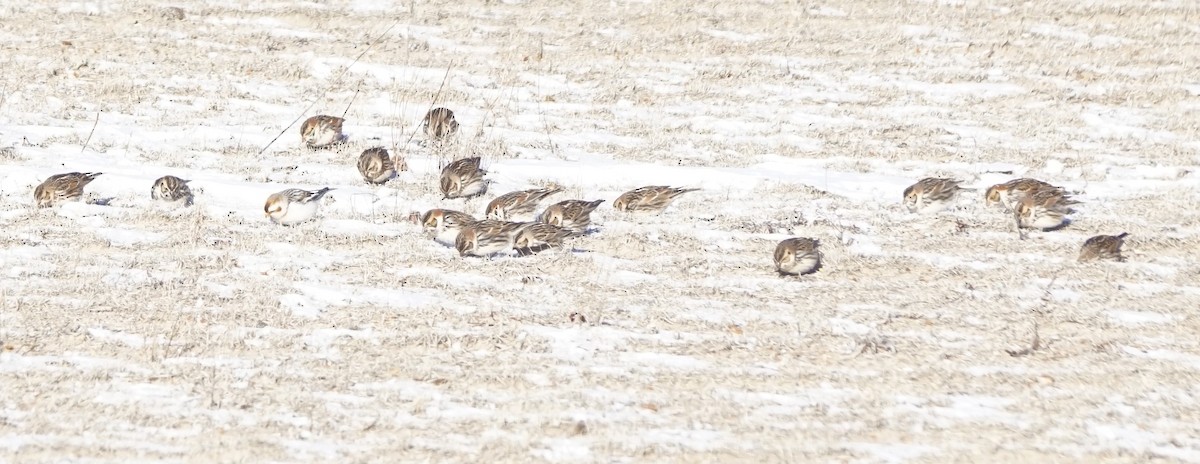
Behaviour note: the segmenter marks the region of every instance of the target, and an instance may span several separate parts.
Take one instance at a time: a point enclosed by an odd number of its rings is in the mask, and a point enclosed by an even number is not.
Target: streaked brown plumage
[[[573,231],[549,224],[538,222],[525,223],[525,225],[519,229],[515,237],[513,246],[517,251],[519,255],[526,256],[554,247],[561,247],[565,239],[576,235]]]
[[[910,212],[932,213],[940,211],[952,206],[960,192],[970,190],[960,186],[960,181],[947,178],[925,178],[905,189],[903,203]]]
[[[1066,222],[1066,215],[1070,212],[1069,205],[1077,203],[1068,198],[1060,189],[1043,189],[1035,192],[1031,195],[1022,195],[1017,199],[1015,212],[1019,226],[1023,228],[1047,230],[1061,228]]]
[[[1081,262],[1102,259],[1124,262],[1125,258],[1122,254],[1122,247],[1125,239],[1129,234],[1124,232],[1117,235],[1100,235],[1094,236],[1086,240],[1082,246],[1077,260]]]
[[[83,195],[84,188],[102,173],[88,173],[72,172],[54,175],[49,177],[35,188],[34,193],[35,202],[38,207],[50,207],[66,201],[79,201]]]
[[[660,213],[673,203],[676,198],[685,193],[700,190],[696,188],[677,188],[666,186],[646,186],[629,191],[618,197],[613,203],[613,207],[618,211],[635,212],[645,212]]]
[[[487,205],[485,211],[485,216],[490,219],[497,219],[506,220],[515,215],[530,213],[536,209],[539,203],[547,197],[562,191],[560,187],[551,187],[510,192],[496,198]]]
[[[487,172],[479,167],[481,160],[478,156],[456,160],[445,166],[441,172],[439,185],[445,199],[462,198],[470,198],[486,193],[488,183],[482,178]]]
[[[167,176],[159,177],[152,186],[151,195],[154,200],[170,203],[180,202],[185,206],[191,206],[193,203],[193,196],[192,192],[187,184],[190,180],[185,180],[175,176]]]
[[[777,246],[773,256],[777,272],[784,275],[804,275],[814,272],[820,268],[821,254],[818,248],[819,244],[818,240],[809,238],[798,237],[783,240]]]
[[[991,186],[985,192],[985,201],[987,206],[1002,205],[1007,209],[1013,210],[1022,197],[1030,196],[1040,191],[1054,191],[1066,194],[1063,189],[1040,180],[1029,178],[1017,178],[1004,183]]]
[[[342,142],[344,138],[342,130],[345,119],[339,117],[324,115],[318,115],[306,119],[302,124],[300,131],[302,143],[311,148],[321,148]]]
[[[365,149],[358,159],[357,166],[360,173],[366,182],[373,184],[382,184],[394,177],[397,171],[396,166],[388,152],[385,148],[379,147]]]
[[[288,189],[269,195],[264,205],[264,212],[273,222],[284,225],[296,225],[307,221],[315,217],[321,200],[326,194],[335,189],[326,187],[316,191],[311,191],[295,188]]]
[[[431,140],[440,141],[445,139],[457,132],[459,125],[456,120],[453,111],[446,108],[434,108],[427,112],[423,119],[423,128],[424,132]]]
[[[585,233],[591,223],[589,215],[605,201],[601,199],[593,201],[575,200],[565,200],[550,206],[537,218],[542,222],[567,229],[579,234]]]
[[[488,256],[513,249],[517,232],[528,223],[511,222],[495,220],[481,220],[472,223],[464,227],[458,235],[455,241],[455,247],[459,252],[461,256]]]
[[[454,246],[456,238],[463,228],[477,221],[470,215],[459,211],[444,209],[432,209],[423,214],[420,220],[423,227],[434,231],[434,240],[449,246]]]

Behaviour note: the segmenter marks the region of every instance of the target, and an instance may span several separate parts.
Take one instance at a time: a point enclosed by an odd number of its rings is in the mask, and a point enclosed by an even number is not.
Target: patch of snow
[[[1105,312],[1113,322],[1118,324],[1125,325],[1162,324],[1166,324],[1178,320],[1177,316],[1167,314],[1145,311],[1121,310],[1110,310]]]
[[[100,341],[114,343],[134,348],[142,348],[146,341],[144,336],[113,331],[101,328],[90,328],[87,333],[93,338]]]

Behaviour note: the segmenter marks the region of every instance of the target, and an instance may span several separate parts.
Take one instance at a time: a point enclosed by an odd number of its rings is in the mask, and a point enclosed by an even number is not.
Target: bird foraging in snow
[[[270,195],[264,206],[264,212],[273,222],[283,225],[293,225],[305,222],[313,218],[316,214],[322,197],[333,189],[327,187],[316,191],[311,191],[300,189],[288,189]]]
[[[34,189],[34,196],[37,207],[50,207],[68,201],[78,201],[83,197],[84,188],[102,173],[88,173],[73,172],[54,175],[49,177]]]

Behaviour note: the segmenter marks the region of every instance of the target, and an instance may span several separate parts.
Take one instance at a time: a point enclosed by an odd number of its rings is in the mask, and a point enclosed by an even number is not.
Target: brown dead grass
[[[663,216],[631,219],[604,204],[593,216],[606,232],[575,241],[579,254],[550,253],[524,260],[463,260],[409,226],[395,236],[320,231],[317,223],[287,230],[198,211],[109,215],[106,225],[165,234],[162,241],[114,247],[82,221],[49,211],[3,217],[0,289],[0,459],[27,462],[72,460],[335,461],[449,461],[880,462],[926,445],[912,462],[1140,461],[1198,450],[1196,384],[1197,220],[1192,175],[1166,181],[1152,194],[1085,203],[1086,216],[1067,229],[1018,241],[1002,214],[976,203],[935,218],[905,217],[889,198],[861,205],[811,186],[766,183],[744,193],[705,191],[683,197]],[[368,146],[398,147],[404,155],[446,160],[483,155],[487,164],[531,153],[604,153],[625,161],[741,168],[768,154],[830,160],[827,169],[868,174],[926,163],[1012,163],[1035,171],[1054,158],[1087,172],[1111,154],[1196,171],[1192,98],[1180,86],[1196,83],[1189,64],[1200,58],[1194,8],[1180,3],[1108,2],[890,2],[859,0],[827,8],[816,4],[483,2],[413,3],[399,11],[360,12],[339,4],[182,6],[180,11],[105,4],[97,13],[45,1],[2,7],[22,21],[0,21],[0,48],[10,57],[3,106],[10,124],[84,128],[32,141],[3,140],[5,164],[56,165],[21,150],[76,150],[98,111],[199,142],[181,151],[163,152],[154,142],[100,131],[91,151],[143,153],[156,166],[197,168],[191,152],[221,156],[212,171],[256,181],[323,182],[330,172],[290,172],[297,163],[335,168]],[[310,102],[339,115],[356,88],[362,91],[349,116],[365,138],[331,153],[300,150],[294,128],[261,158],[257,151]],[[811,277],[781,278],[770,270],[774,244],[793,233],[822,239],[826,268]],[[463,126],[456,142],[436,149],[408,143],[448,67],[451,76],[438,104],[455,109]],[[1111,106],[1145,117],[1142,129],[1171,132],[1176,138],[1088,136],[1081,113]],[[414,208],[394,198],[433,201],[437,170],[413,173],[368,221],[399,223]],[[1075,264],[1078,244],[1089,235],[1130,231],[1129,263]],[[268,124],[260,133],[196,140],[193,129]],[[329,81],[395,18],[402,22],[338,82]],[[1018,91],[980,98],[955,85],[1015,85]],[[1169,319],[1132,325],[1110,311],[1154,312]],[[946,126],[976,126],[1003,134],[997,139],[956,134]],[[1103,426],[1153,438],[1123,443],[1106,437]],[[4,191],[9,211],[28,207],[28,192]],[[820,140],[816,151],[779,141],[779,134]],[[444,205],[480,213],[487,198]],[[1030,347],[1035,323],[1040,344],[1024,356],[1009,355]],[[742,212],[704,216],[734,202]],[[805,217],[812,202],[827,200],[815,217]],[[634,143],[612,143],[595,135],[627,137]],[[714,30],[759,37],[742,42]],[[568,184],[572,196],[601,197]],[[296,300],[316,316],[294,314]],[[933,164],[928,174],[956,174]]]

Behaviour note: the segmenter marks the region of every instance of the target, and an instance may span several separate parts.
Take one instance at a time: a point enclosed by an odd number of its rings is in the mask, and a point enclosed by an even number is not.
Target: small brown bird
[[[1121,253],[1124,240],[1129,234],[1127,233],[1122,233],[1117,235],[1100,235],[1094,236],[1086,240],[1082,246],[1078,259],[1079,262],[1083,262],[1100,259],[1113,260],[1120,262],[1124,262],[1125,258]]]
[[[590,214],[606,200],[600,200],[591,201],[577,200],[565,200],[550,206],[537,218],[542,222],[564,228],[579,234],[583,234],[591,224]]]
[[[289,226],[303,223],[315,217],[321,200],[332,188],[326,187],[316,191],[311,191],[293,188],[284,190],[270,195],[264,205],[264,213],[275,223]]]
[[[515,237],[513,246],[520,256],[528,256],[553,247],[561,247],[565,239],[576,235],[572,231],[556,226],[539,222],[531,222],[520,228]]]
[[[470,198],[486,193],[488,182],[482,178],[488,173],[479,167],[481,159],[477,157],[458,159],[444,167],[440,176],[440,187],[445,199],[462,198]]]
[[[1043,189],[1035,192],[1031,195],[1020,196],[1015,205],[1015,212],[1020,228],[1051,230],[1057,229],[1065,225],[1067,221],[1066,215],[1071,212],[1069,205],[1077,203],[1067,197],[1061,190],[1053,189]]]
[[[324,148],[344,141],[345,137],[342,133],[342,129],[345,119],[338,117],[323,115],[318,115],[309,118],[303,122],[300,130],[302,142],[311,148]]]
[[[559,187],[544,188],[510,192],[500,196],[491,201],[486,207],[485,214],[488,219],[495,219],[506,220],[515,215],[533,212],[541,201],[547,197],[562,191]]]
[[[462,256],[488,256],[513,249],[517,232],[528,223],[510,222],[495,220],[480,220],[464,227],[455,239],[455,247]]]
[[[423,128],[424,132],[431,140],[440,141],[445,140],[457,132],[459,125],[456,120],[453,111],[446,108],[438,108],[430,109],[423,118]]]
[[[431,229],[434,233],[434,239],[438,242],[450,246],[454,246],[456,238],[463,228],[476,222],[475,218],[465,213],[459,211],[444,209],[431,209],[422,216],[420,221],[424,228]]]
[[[903,203],[910,212],[927,214],[934,213],[944,210],[953,205],[960,192],[972,190],[960,186],[960,182],[956,180],[947,178],[925,178],[905,189]]]
[[[1031,196],[1040,191],[1055,191],[1061,193],[1065,193],[1064,189],[1036,179],[1028,178],[1017,178],[1004,183],[991,186],[985,192],[985,201],[987,206],[1002,205],[1009,210],[1013,210],[1022,197]]]
[[[54,175],[49,177],[35,188],[34,196],[37,207],[49,207],[67,201],[78,201],[82,198],[84,188],[102,173],[88,173],[73,172]]]
[[[379,147],[365,149],[358,159],[357,166],[360,173],[366,182],[373,184],[382,184],[386,182],[396,175],[397,171],[396,166],[388,152],[385,148]]]
[[[161,177],[155,181],[152,187],[151,195],[153,199],[166,203],[180,204],[184,206],[191,206],[193,203],[193,194],[190,188],[187,184],[190,180],[185,180],[175,176],[168,175]]]
[[[700,190],[696,188],[677,188],[666,186],[647,186],[632,190],[621,195],[613,202],[613,206],[617,211],[634,212],[649,212],[657,214],[665,210],[679,196],[685,193]]]
[[[776,268],[781,275],[803,275],[812,273],[819,269],[822,255],[818,249],[819,244],[818,240],[809,238],[790,238],[782,241],[778,244],[773,255]]]

